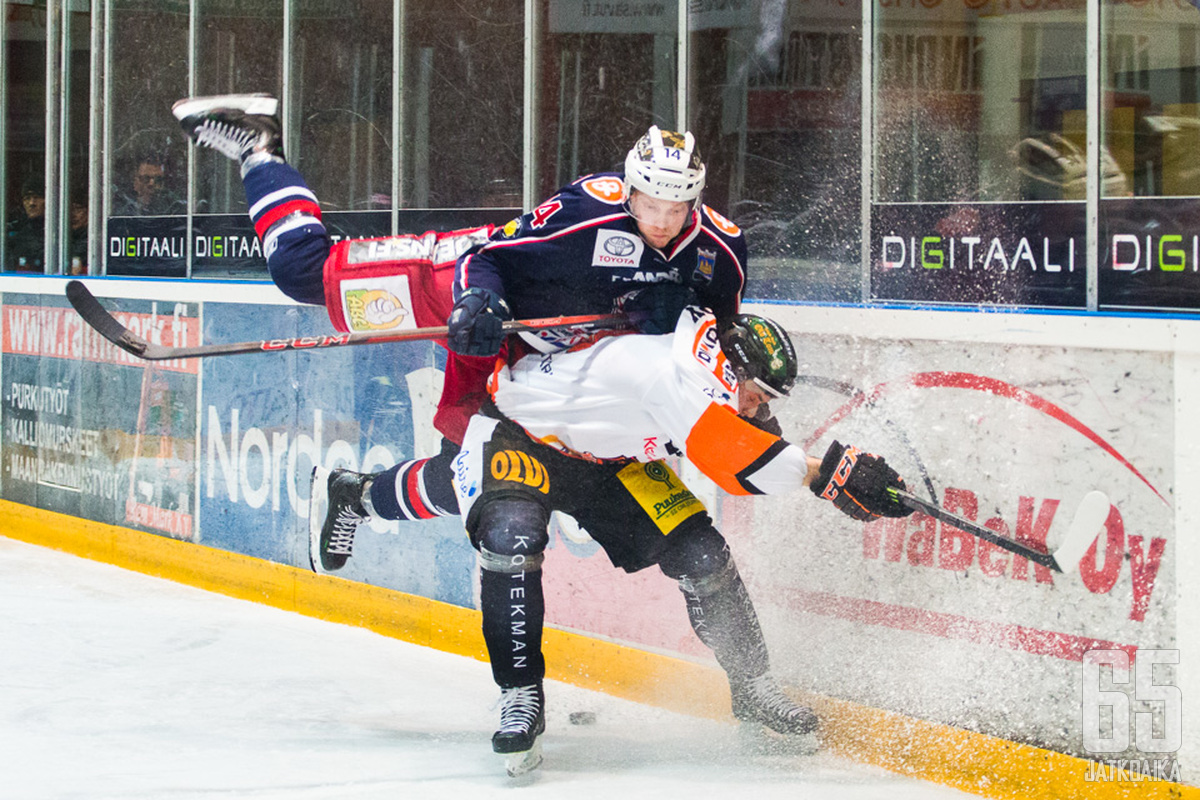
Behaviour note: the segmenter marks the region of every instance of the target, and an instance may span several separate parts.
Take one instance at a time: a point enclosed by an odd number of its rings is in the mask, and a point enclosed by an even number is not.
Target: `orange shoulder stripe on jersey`
[[[729,407],[711,403],[691,430],[686,442],[686,455],[704,474],[729,493],[739,495],[751,494],[739,479],[738,475],[781,441],[778,437],[757,428],[739,417]]]
[[[705,368],[709,369],[723,387],[731,392],[735,392],[737,388],[735,384],[726,379],[726,371],[725,366],[728,359],[719,346],[719,337],[714,338],[710,347],[706,348],[702,347],[707,332],[716,327],[715,317],[707,320],[698,327],[692,344],[692,353]],[[703,348],[715,352],[715,363],[705,364],[700,355]]]
[[[499,374],[506,365],[504,359],[497,358],[493,366],[492,370],[487,379],[487,390],[490,396],[494,399],[499,387]]]

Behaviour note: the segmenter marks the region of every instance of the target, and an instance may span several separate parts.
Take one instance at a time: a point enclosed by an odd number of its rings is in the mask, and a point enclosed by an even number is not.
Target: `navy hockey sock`
[[[397,520],[420,520],[443,516],[458,515],[457,501],[450,481],[449,460],[440,455],[436,457],[400,463],[375,477],[370,488],[370,499],[376,514],[384,519]]]
[[[272,279],[284,293],[300,302],[324,305],[323,267],[332,243],[321,221],[321,211],[315,196],[307,187],[299,172],[288,163],[271,161],[257,166],[245,174],[244,183],[250,216],[262,245]]]

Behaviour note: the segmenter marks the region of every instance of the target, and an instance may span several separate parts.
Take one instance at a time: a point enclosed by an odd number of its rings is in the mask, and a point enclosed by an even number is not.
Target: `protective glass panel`
[[[1099,213],[1099,306],[1163,310],[1200,309],[1200,214],[1194,198],[1200,194],[1200,162],[1195,155],[1200,144],[1200,7],[1184,1],[1165,3],[1104,2],[1101,6],[1101,80],[1104,102],[1101,112],[1104,176]]]
[[[524,64],[524,2],[520,0],[484,0],[468,3],[408,3],[400,59],[402,107],[401,199],[398,205],[403,209],[515,208],[521,205]],[[479,224],[488,214],[449,215],[421,228],[423,219],[401,216],[401,230],[419,230],[458,224]]]
[[[1200,143],[1200,9],[1187,3],[1110,3],[1103,5],[1103,69],[1105,96],[1104,139],[1116,168],[1131,178],[1132,193],[1139,197],[1200,195],[1200,161],[1195,157]],[[1104,196],[1122,196],[1126,187],[1104,182]]]
[[[676,128],[677,44],[678,13],[675,1],[631,4],[640,13],[627,13],[622,4],[591,3],[584,0],[548,0],[542,3],[543,22],[538,65],[540,83],[536,151],[536,191],[539,200],[583,174],[606,171],[623,171],[623,159],[630,148],[653,123],[669,129]],[[702,137],[697,143],[702,154],[707,153],[708,143]]]
[[[361,211],[391,208],[393,82],[392,78],[393,20],[391,0],[372,0],[354,3],[321,3],[299,6],[292,55],[298,91],[292,94],[298,108],[288,116],[300,126],[296,152],[287,154],[320,199],[324,211]]]
[[[239,93],[266,93],[278,97],[282,87],[283,0],[263,0],[234,7],[225,0],[200,0],[197,4],[197,23],[196,92],[200,96]],[[247,209],[238,163],[213,150],[197,146],[195,150],[196,166],[196,213],[245,213]]]
[[[62,235],[64,260],[63,272],[74,275],[88,274],[93,259],[88,249],[88,229],[91,216],[88,177],[91,152],[90,141],[91,16],[87,3],[69,4],[81,10],[69,11],[64,17],[69,45],[66,62],[67,70],[64,76],[64,95],[68,98],[63,121],[66,131],[66,151],[64,163],[67,191],[65,216]]]
[[[188,58],[188,9],[185,3],[160,3],[147,0],[113,0],[111,42],[111,122],[112,216],[155,216],[184,214],[186,193],[186,154],[184,137],[170,111],[172,103],[186,94]]]
[[[1086,4],[1038,5],[972,2],[933,4],[892,4],[876,11],[874,144],[876,149],[874,199],[878,202],[968,202],[1005,200],[1084,199],[1086,183]]]
[[[743,228],[750,251],[748,298],[857,301],[861,294],[861,190],[860,185],[861,9],[858,1],[817,5],[799,0],[783,3],[755,4],[705,4],[690,14],[691,83],[689,90],[693,128],[703,146],[708,171],[705,200]]]
[[[40,273],[44,271],[45,191],[45,132],[46,2],[34,3],[6,3],[4,10],[7,15],[6,40],[6,105],[4,109],[4,136],[6,225],[4,270]]]

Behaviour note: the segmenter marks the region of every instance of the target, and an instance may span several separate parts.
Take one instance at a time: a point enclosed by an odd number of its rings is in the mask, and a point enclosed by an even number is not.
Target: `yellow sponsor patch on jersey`
[[[645,463],[633,463],[621,470],[617,476],[628,491],[653,521],[664,535],[671,533],[679,524],[692,516],[705,510],[703,505],[682,482],[671,468],[661,461]]]
[[[549,474],[543,465],[536,459],[521,451],[504,450],[495,453],[492,457],[490,465],[491,476],[498,481],[506,481],[524,484],[545,494],[549,493]]]
[[[386,330],[400,327],[409,312],[402,301],[392,293],[383,289],[347,289],[344,293],[344,298],[347,323],[352,331],[363,331]]]

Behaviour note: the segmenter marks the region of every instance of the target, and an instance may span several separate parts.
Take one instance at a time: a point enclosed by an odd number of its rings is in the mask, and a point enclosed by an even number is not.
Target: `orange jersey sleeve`
[[[686,457],[708,477],[729,493],[739,495],[762,494],[746,477],[756,472],[773,459],[789,445],[785,441],[774,435],[761,430],[739,417],[729,407],[711,403],[690,431],[686,444]]]

